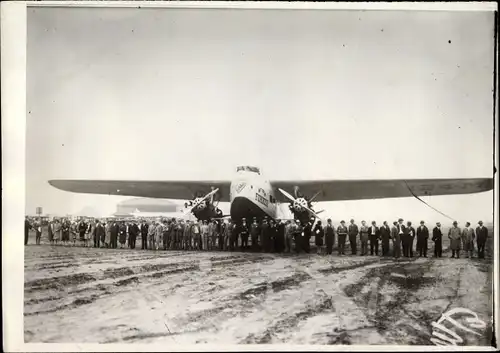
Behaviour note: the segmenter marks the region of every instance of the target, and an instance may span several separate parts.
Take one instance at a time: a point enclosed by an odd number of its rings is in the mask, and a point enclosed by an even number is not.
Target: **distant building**
[[[179,212],[184,206],[168,200],[162,199],[140,198],[134,198],[127,200],[123,201],[117,204],[116,214],[125,215],[134,213],[137,209],[141,212],[160,212],[164,213],[171,212]]]

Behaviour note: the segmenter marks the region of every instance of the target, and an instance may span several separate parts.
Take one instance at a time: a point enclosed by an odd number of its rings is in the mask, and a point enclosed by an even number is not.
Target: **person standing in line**
[[[252,245],[252,251],[257,252],[259,251],[259,237],[261,230],[257,220],[257,218],[254,218],[252,224],[250,228],[250,232]]]
[[[300,221],[301,220],[296,220],[296,225],[294,239],[295,250],[298,255],[303,249],[303,245],[304,241],[303,239],[304,235],[303,231],[304,227]]]
[[[97,246],[99,249],[100,245],[100,240],[104,238],[105,236],[105,229],[101,222],[98,219],[96,222],[96,225],[94,229],[94,236],[96,240],[97,238]]]
[[[350,219],[350,224],[348,230],[349,240],[351,248],[351,252],[352,256],[357,254],[357,238],[359,231],[358,227],[355,223],[354,219]],[[340,239],[339,237],[339,241],[340,243]]]
[[[65,245],[67,246],[70,239],[70,226],[69,221],[68,219],[64,219],[62,225],[62,239],[63,245]]]
[[[453,221],[453,227],[449,229],[448,236],[450,240],[450,247],[452,251],[452,258],[455,258],[455,253],[457,258],[459,258],[461,241],[461,231],[459,227],[458,229],[458,225],[457,221]]]
[[[395,221],[393,222],[393,226],[391,229],[391,237],[393,241],[393,255],[395,259],[397,259],[402,256],[401,255],[401,237],[399,233],[398,224],[399,223]]]
[[[413,256],[413,244],[415,236],[416,233],[414,227],[413,229],[412,224],[409,220],[407,223],[407,237],[408,245],[407,249],[410,258],[414,257]]]
[[[382,256],[387,257],[385,256],[389,256],[389,252],[391,235],[391,230],[388,225],[387,221],[383,221],[383,225],[380,229],[380,234],[382,245]]]
[[[478,258],[484,259],[485,255],[485,249],[486,241],[488,237],[488,230],[487,228],[483,226],[483,222],[479,220],[478,225],[476,229],[476,234],[478,253]]]
[[[262,248],[263,252],[268,252],[269,244],[268,246],[270,234],[270,225],[268,224],[267,217],[265,217],[262,222],[261,231],[261,238]]]
[[[470,226],[470,222],[466,222],[465,227],[462,232],[462,242],[463,248],[465,252],[465,256],[471,258],[473,257],[474,243],[475,236],[474,229]]]
[[[315,218],[311,218],[311,220],[304,225],[303,232],[303,249],[308,255],[310,252],[310,240],[312,236],[312,229]]]
[[[402,249],[403,255],[404,257],[408,257],[408,247],[407,230],[405,225],[403,224],[404,220],[400,217],[398,220],[398,234],[401,240]]]
[[[122,250],[125,246],[125,245],[127,238],[127,227],[124,221],[120,221],[119,224],[119,239],[120,247]]]
[[[42,226],[40,221],[38,221],[35,223],[36,241],[36,245],[40,245],[41,241],[42,230]]]
[[[218,235],[218,247],[220,251],[221,251],[225,250],[224,246],[225,242],[226,231],[227,225],[225,221],[224,220],[220,220],[219,222]]]
[[[315,239],[315,244],[317,249],[317,253],[318,255],[322,253],[323,247],[323,242],[324,230],[320,220],[319,219],[315,226],[313,232]]]
[[[194,242],[195,242],[195,238],[193,232],[194,227],[198,226],[197,225],[188,220],[185,223],[185,225],[183,221],[182,223],[184,231],[183,232],[183,241],[180,242],[184,244],[180,247],[185,250],[191,251],[194,250],[198,250]]]
[[[249,231],[247,223],[245,218],[242,219],[242,224],[240,229],[241,245],[241,250],[244,251],[248,250],[248,245]]]
[[[203,220],[203,222],[201,228],[201,229],[202,249],[206,251],[208,250],[209,229],[209,228],[207,220]]]
[[[371,227],[369,227],[368,231],[370,243],[370,254],[371,256],[375,255],[378,256],[379,241],[380,233],[379,227],[377,226],[375,221],[372,221],[372,223]]]
[[[52,245],[54,241],[53,230],[53,221],[49,221],[48,224],[48,239],[50,244]]]
[[[195,221],[192,226],[191,228],[193,240],[194,240],[194,250],[200,250],[202,246],[201,243],[201,233],[199,223],[196,221]]]
[[[100,233],[97,232],[97,227],[99,224],[100,226],[99,220],[96,221],[96,225],[94,228],[93,226],[92,236],[93,240],[93,244],[94,248],[99,248],[100,246]]]
[[[93,225],[94,221],[93,219],[89,219],[88,223],[87,224],[86,236],[87,244],[88,247],[92,247],[91,241],[92,239],[93,229],[94,229]]]
[[[156,222],[153,220],[150,225],[148,229],[148,248],[149,250],[153,250],[155,246],[154,247],[154,243],[156,228]]]
[[[440,222],[436,222],[436,226],[433,230],[433,235],[432,240],[434,243],[434,257],[438,258],[442,257],[442,237],[443,235],[441,230],[441,226]]]
[[[85,247],[87,246],[85,236],[86,231],[88,227],[88,225],[86,224],[84,219],[82,218],[80,221],[78,226],[79,236],[81,242]]]
[[[61,235],[62,231],[62,227],[61,223],[59,219],[56,219],[54,225],[54,237],[55,245],[57,245],[59,244],[59,240],[63,237]]]
[[[332,223],[332,222],[331,218],[327,219],[327,224],[325,228],[324,229],[325,242],[326,248],[326,254],[331,256],[333,249],[335,237],[335,229]],[[342,253],[340,247],[340,238],[339,241],[339,255]],[[345,241],[345,236],[344,238],[344,243]]]
[[[285,227],[285,223],[280,219],[278,219],[277,222],[277,226],[275,242],[275,251],[278,253],[282,253],[284,250]]]
[[[163,238],[163,225],[162,220],[157,221],[157,225],[155,231],[155,249],[157,252],[160,248]]]
[[[29,232],[32,228],[32,227],[28,218],[28,216],[26,216],[25,219],[25,230],[24,237],[25,235],[24,245],[28,245],[29,233]]]
[[[136,222],[134,222],[130,225],[129,230],[129,245],[131,249],[135,249],[137,236],[139,232],[139,228]]]
[[[417,230],[417,253],[418,251],[420,257],[427,257],[427,249],[428,245],[429,231],[427,227],[426,228],[425,223],[423,220],[420,222],[420,226]]]
[[[144,220],[143,219],[141,226],[141,242],[142,244],[141,249],[143,250],[147,250],[148,248],[148,242],[149,224]]]
[[[229,218],[228,223],[225,227],[224,239],[223,244],[223,250],[226,251],[230,250],[230,242],[232,238],[234,230],[234,225],[231,219],[230,220]]]
[[[348,230],[346,226],[344,220],[342,220],[339,227],[337,227],[338,241],[338,255],[345,255],[345,245],[348,234],[349,234],[349,239],[351,246],[351,254],[353,250],[355,256],[356,252],[356,240],[358,231],[358,227],[354,224],[354,220],[351,220],[351,224]],[[349,232],[352,231],[352,237],[351,236]],[[351,237],[353,242],[351,244]]]
[[[362,226],[360,228],[361,249],[361,256],[365,256],[368,255],[368,246],[369,234],[369,230],[367,226],[366,227],[366,223],[363,219],[362,224]]]
[[[289,220],[286,221],[285,229],[285,233],[284,252],[289,254],[292,250],[292,242],[294,229],[295,224],[293,223]]]
[[[211,251],[215,250],[216,242],[216,222],[217,221],[213,220],[209,222],[208,227],[208,250]]]

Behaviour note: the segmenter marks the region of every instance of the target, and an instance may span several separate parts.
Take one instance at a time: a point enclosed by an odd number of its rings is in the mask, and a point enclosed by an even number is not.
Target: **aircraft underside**
[[[265,213],[262,209],[249,199],[245,197],[235,197],[231,203],[230,212],[231,217],[233,221],[239,222],[242,218],[246,218],[248,220],[252,220],[255,216],[259,220],[266,216],[269,217],[271,216]]]

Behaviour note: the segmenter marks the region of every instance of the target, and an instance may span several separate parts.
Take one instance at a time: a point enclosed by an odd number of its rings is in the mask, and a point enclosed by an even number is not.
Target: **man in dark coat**
[[[331,219],[329,219],[328,218],[326,227],[324,229],[325,240],[326,250],[326,254],[331,255],[334,243],[335,237],[335,230]],[[341,254],[341,251],[339,247],[339,254]],[[344,239],[344,244],[345,242],[345,237]]]
[[[110,228],[110,248],[115,249],[117,248],[117,240],[119,232],[119,225],[116,223],[118,222],[113,222],[113,223]]]
[[[417,232],[417,253],[418,251],[420,257],[427,257],[427,249],[428,245],[429,231],[427,227],[426,228],[425,223],[426,222],[422,221],[420,223],[420,227],[418,227]]]
[[[359,231],[359,227],[355,224],[354,219],[350,219],[350,224],[348,228],[348,232],[349,240],[351,248],[351,253],[352,255],[356,255],[357,251],[357,238]]]
[[[279,219],[278,218],[276,227],[275,248],[275,252],[280,253],[284,252],[285,234],[285,223]]]
[[[313,230],[313,232],[315,239],[315,244],[317,248],[317,253],[320,254],[323,246],[323,241],[324,231],[320,219],[315,226]]]
[[[312,228],[314,220],[313,218],[311,221],[307,222],[304,226],[303,235],[304,233],[303,240],[303,249],[306,253],[310,253],[310,241],[312,234]]]
[[[476,237],[478,252],[478,258],[484,258],[485,256],[485,247],[488,235],[488,230],[487,228],[483,226],[483,222],[479,220],[478,225],[476,229]]]
[[[262,222],[261,231],[261,238],[262,248],[263,252],[268,252],[270,239],[271,235],[271,230],[266,217]]]
[[[345,255],[345,244],[347,236],[349,231],[347,227],[345,226],[345,222],[346,221],[342,220],[340,226],[337,227],[338,241],[338,254],[341,255]],[[354,251],[354,256],[356,253],[356,239],[358,230],[357,229],[357,225],[354,225],[356,229],[352,229],[353,234],[355,233],[357,234],[353,236],[352,240],[355,244],[351,243],[351,247],[351,251]],[[351,242],[351,236],[349,236],[350,242]],[[353,222],[355,221],[351,220],[353,224]]]
[[[148,222],[143,221],[140,228],[141,238],[141,242],[142,244],[141,249],[143,250],[147,250],[147,243],[148,239],[147,238],[149,226],[147,223]]]
[[[88,227],[88,226],[82,218],[78,226],[79,238],[80,236],[80,241],[84,242],[85,240],[85,234]]]
[[[407,223],[407,235],[406,233],[407,239],[407,254],[411,259],[413,256],[413,244],[415,236],[416,233],[414,227],[413,229],[412,224],[409,220]]]
[[[25,230],[24,237],[25,235],[24,245],[28,245],[29,232],[32,227],[28,219],[28,217],[26,217],[25,220]]]
[[[130,249],[135,249],[136,244],[136,240],[137,236],[139,230],[137,224],[134,222],[130,223],[128,228],[129,238],[129,245]]]
[[[98,219],[97,221],[96,219],[96,225],[94,229],[94,246],[99,248],[100,246],[100,242],[103,237],[105,237],[105,229]]]
[[[370,241],[370,252],[371,256],[376,255],[378,256],[379,241],[380,235],[380,231],[378,226],[377,226],[375,221],[372,221],[372,225],[368,230],[369,237]]]
[[[303,248],[304,239],[303,241],[304,236],[303,231],[304,233],[304,227],[300,221],[296,219],[296,223],[297,227],[295,229],[294,237],[295,249],[296,253],[300,253]]]
[[[387,221],[383,221],[383,225],[380,229],[380,234],[382,245],[382,256],[388,256],[389,254],[390,243],[391,235],[391,230],[388,225]]]
[[[405,221],[401,218],[399,218],[398,223],[398,234],[400,238],[402,247],[403,257],[407,257],[408,250],[408,246],[407,231],[406,226],[402,223]]]
[[[442,237],[443,235],[441,230],[441,226],[440,222],[436,222],[436,226],[433,230],[433,235],[432,240],[434,243],[434,256],[437,257],[442,257]]]
[[[398,224],[399,223],[395,221],[393,222],[393,226],[391,229],[391,237],[393,241],[393,255],[396,259],[400,257],[401,255],[401,236],[399,233]]]
[[[257,218],[254,218],[250,228],[251,241],[252,245],[252,251],[256,252],[259,251],[259,236],[261,232],[260,226],[258,223]]]

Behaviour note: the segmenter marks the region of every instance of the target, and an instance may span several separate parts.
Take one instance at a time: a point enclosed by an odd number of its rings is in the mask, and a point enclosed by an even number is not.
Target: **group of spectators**
[[[410,222],[404,223],[403,219],[393,222],[391,228],[386,221],[379,227],[374,220],[369,227],[364,220],[359,227],[352,219],[348,227],[342,220],[336,228],[330,218],[323,227],[321,220],[316,222],[312,219],[304,224],[298,221],[285,221],[264,218],[260,221],[254,218],[250,224],[244,218],[239,222],[218,220],[206,221],[191,221],[179,219],[147,220],[124,220],[88,219],[70,220],[69,218],[55,219],[47,223],[47,233],[50,244],[79,246],[101,248],[136,248],[136,242],[139,236],[141,249],[148,250],[237,251],[272,252],[280,253],[299,252],[310,253],[311,238],[314,237],[314,243],[318,253],[332,254],[336,242],[339,256],[345,255],[345,247],[348,239],[352,255],[356,255],[360,244],[360,255],[379,255],[379,242],[382,256],[405,257],[413,257],[414,241],[416,237],[416,251],[420,257],[427,257],[429,238],[434,244],[434,257],[441,257],[443,233],[439,221],[430,233],[423,220],[415,230]],[[484,252],[488,231],[481,220],[475,230],[468,221],[462,230],[455,221],[447,233],[453,257],[460,257],[460,250],[464,250],[466,256],[472,257],[476,247],[479,258],[484,258]],[[37,220],[31,220],[27,217],[25,223],[25,245],[27,245],[29,231],[34,230],[36,234],[36,244],[40,244],[42,233],[42,223]]]

